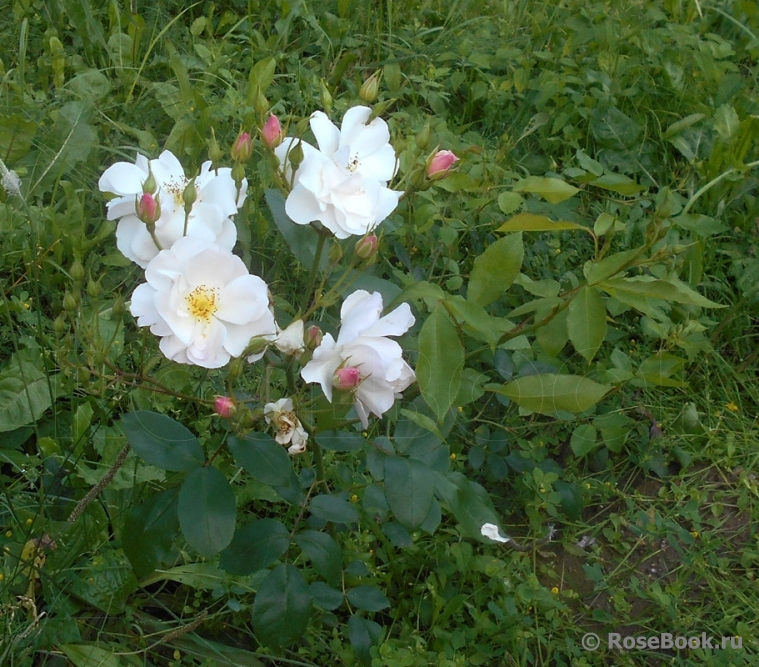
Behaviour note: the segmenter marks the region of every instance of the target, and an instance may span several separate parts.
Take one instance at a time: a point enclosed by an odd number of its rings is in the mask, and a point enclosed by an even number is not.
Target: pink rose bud
[[[136,202],[136,215],[141,221],[147,224],[155,224],[160,217],[161,213],[160,205],[157,198],[152,194],[148,192],[144,192]]]
[[[370,259],[377,252],[378,242],[377,236],[373,234],[369,234],[358,241],[355,246],[355,254],[362,259]]]
[[[236,411],[236,407],[234,401],[230,397],[224,396],[217,396],[215,400],[215,411],[221,418],[230,418]]]
[[[262,140],[267,147],[271,149],[276,148],[282,142],[283,134],[280,122],[276,115],[271,114],[261,130]]]
[[[304,337],[304,341],[307,348],[314,351],[321,343],[323,338],[322,330],[316,325],[312,325],[305,330]]]
[[[251,135],[247,132],[241,131],[231,148],[230,153],[233,159],[237,162],[247,162],[251,157],[253,150]]]
[[[445,178],[448,174],[453,164],[459,159],[452,151],[446,150],[439,150],[432,158],[429,162],[427,168],[427,177],[433,180]]]
[[[348,390],[356,388],[359,384],[361,379],[359,369],[355,367],[345,367],[337,370],[333,377],[333,386],[339,390]]]

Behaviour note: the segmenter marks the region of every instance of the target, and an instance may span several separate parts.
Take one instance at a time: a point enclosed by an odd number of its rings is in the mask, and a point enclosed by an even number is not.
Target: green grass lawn
[[[0,666],[5,667],[515,666],[652,665],[757,665],[759,526],[759,288],[759,7],[749,0],[418,2],[231,0],[208,3],[12,0],[0,13],[0,374]],[[171,150],[192,179],[207,160],[247,193],[234,217],[234,256],[268,286],[271,311],[282,329],[299,318],[337,338],[341,303],[355,289],[381,293],[386,313],[407,302],[416,321],[395,338],[418,380],[396,392],[395,404],[364,422],[349,409],[369,384],[336,389],[331,401],[301,374],[317,343],[295,356],[270,344],[261,361],[243,361],[267,345],[255,339],[219,368],[173,361],[131,309],[150,273],[121,253],[98,179],[114,163],[156,158]],[[287,135],[315,144],[310,115],[321,110],[336,123],[359,104],[387,124],[399,169],[387,186],[404,195],[376,232],[379,250],[357,255],[356,239],[293,223],[285,213],[299,176],[283,172],[261,129],[273,113]],[[287,396],[309,436],[305,454],[289,456],[263,406]],[[430,178],[429,164],[439,149],[458,156],[450,172]],[[640,642],[662,635],[699,639],[698,647]],[[512,540],[502,544],[481,535],[483,523],[494,523]],[[231,396],[237,411],[222,419],[216,396]],[[194,206],[182,184],[175,203],[180,216]],[[243,134],[251,135],[250,156],[233,149]],[[299,148],[287,156],[296,168],[310,158]]]

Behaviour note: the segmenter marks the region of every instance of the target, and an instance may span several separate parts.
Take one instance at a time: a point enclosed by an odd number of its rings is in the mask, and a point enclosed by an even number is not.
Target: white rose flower
[[[294,321],[284,330],[278,333],[277,337],[274,341],[274,346],[281,352],[286,355],[300,355],[303,351],[305,347],[304,342],[304,325],[303,320],[299,319]]]
[[[268,289],[262,278],[249,274],[242,260],[226,249],[191,237],[184,237],[175,242],[171,249],[161,251],[150,263],[145,271],[146,282],[134,289],[130,309],[139,326],[149,326],[152,333],[161,337],[160,349],[169,358],[180,363],[192,364],[208,368],[217,368],[226,365],[231,357],[239,357],[254,337],[274,337],[276,326],[269,304]]]
[[[288,181],[293,178],[287,154],[298,144],[303,149],[303,159],[294,175],[293,188],[286,201],[286,213],[297,224],[306,224],[318,220],[339,239],[368,233],[388,216],[397,206],[401,192],[388,189],[387,183],[395,174],[397,166],[395,151],[389,142],[390,136],[388,125],[378,117],[367,123],[371,115],[371,108],[357,105],[346,112],[340,131],[323,112],[317,111],[311,116],[310,125],[319,146],[319,150],[299,139],[288,137],[274,151],[284,168]]]
[[[157,159],[149,160],[138,153],[135,164],[120,162],[111,165],[102,175],[99,181],[99,190],[115,195],[107,204],[109,220],[119,220],[116,232],[117,247],[127,257],[143,268],[163,249],[169,249],[179,239],[185,236],[185,215],[183,193],[189,182],[179,161],[170,151],[164,151]],[[247,188],[247,181],[243,180],[239,194],[229,168],[212,170],[210,161],[204,163],[194,182],[197,196],[187,221],[187,235],[231,251],[236,241],[236,228],[231,218],[243,204]],[[161,214],[155,225],[155,236],[161,247],[157,247],[145,224],[136,215],[136,200],[143,194],[143,186],[151,171],[157,186],[155,196],[160,206]]]
[[[282,445],[290,445],[287,452],[292,455],[303,453],[306,449],[308,434],[303,428],[301,423],[295,414],[292,399],[288,398],[283,398],[273,403],[267,403],[264,408],[264,414],[267,424],[273,424],[277,431],[275,438],[276,442]]]
[[[403,359],[400,344],[386,337],[402,335],[412,326],[415,320],[408,304],[404,303],[384,317],[380,317],[383,307],[382,296],[377,292],[370,294],[363,290],[357,290],[346,299],[341,310],[341,328],[336,342],[330,334],[325,335],[321,344],[314,352],[312,359],[301,371],[302,378],[307,382],[320,384],[327,398],[331,403],[333,387],[344,388],[353,387],[355,391],[355,401],[354,406],[364,428],[368,428],[368,413],[381,417],[392,406],[394,401],[416,379],[414,372]]]

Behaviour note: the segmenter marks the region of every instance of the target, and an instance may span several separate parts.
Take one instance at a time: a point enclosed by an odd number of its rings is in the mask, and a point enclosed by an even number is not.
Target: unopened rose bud
[[[440,150],[434,155],[428,163],[426,174],[429,179],[438,180],[446,177],[450,171],[453,164],[459,159],[452,151],[446,150]]]
[[[416,143],[418,148],[422,149],[426,148],[429,143],[431,132],[429,122],[427,122],[422,130],[418,134],[416,138]]]
[[[304,155],[300,140],[291,147],[287,153],[287,159],[293,172],[296,172],[300,164],[303,162]]]
[[[208,149],[209,157],[213,165],[218,165],[221,161],[223,157],[223,153],[216,139],[215,134],[212,127],[211,130],[211,137],[208,141]]]
[[[68,327],[67,328],[66,320],[60,315],[57,316],[53,324],[56,334],[60,335],[64,333]]]
[[[160,217],[161,213],[160,205],[158,200],[152,193],[144,192],[136,202],[136,215],[141,221],[147,224],[155,224]]]
[[[362,259],[367,260],[376,254],[378,246],[378,240],[375,234],[369,234],[358,241],[355,246],[355,255]]]
[[[240,185],[245,176],[245,168],[242,163],[238,162],[232,168],[231,175],[236,184]]]
[[[255,111],[257,115],[260,119],[264,118],[270,107],[268,100],[258,87],[254,96],[253,102],[253,106]]]
[[[361,379],[359,369],[355,367],[345,367],[337,370],[333,377],[333,386],[339,390],[348,390],[356,388],[359,384]]]
[[[320,83],[321,90],[321,94],[322,106],[327,115],[331,114],[333,102],[333,98],[323,79]]]
[[[184,190],[182,195],[184,206],[184,210],[186,215],[190,214],[192,207],[197,199],[197,190],[195,184],[195,179],[193,178],[187,185]]]
[[[145,193],[155,194],[157,190],[157,183],[151,169],[149,165],[149,174],[147,179],[143,184],[142,188]]]
[[[77,302],[75,298],[71,293],[67,292],[64,296],[63,303],[63,308],[69,312],[73,312],[77,307]]]
[[[70,274],[73,280],[79,282],[83,281],[84,273],[84,268],[79,260],[75,260],[72,265],[70,269]]]
[[[230,152],[232,158],[237,162],[247,162],[250,158],[253,151],[252,138],[249,132],[241,131],[231,147]]]
[[[235,414],[236,410],[236,406],[232,398],[225,396],[217,396],[214,405],[216,414],[225,419],[229,418]]]
[[[323,338],[323,331],[316,325],[312,325],[305,330],[304,337],[304,341],[307,348],[314,351],[321,343]]]
[[[243,360],[240,358],[235,358],[231,360],[228,369],[228,376],[230,381],[236,380],[240,375],[243,369]]]
[[[91,277],[87,285],[87,293],[90,298],[97,298],[102,293],[102,289],[99,281],[94,281]]]
[[[125,312],[125,304],[123,298],[120,296],[116,296],[113,301],[111,310],[113,318],[119,318],[123,316]]]
[[[328,257],[330,264],[337,264],[342,258],[344,254],[342,248],[337,241],[334,241],[329,250]]]
[[[371,75],[362,85],[359,91],[359,97],[365,102],[370,104],[375,101],[378,95],[380,82],[381,70]]]
[[[262,141],[268,148],[273,149],[280,145],[283,138],[283,134],[280,122],[277,116],[272,114],[269,117],[261,130]]]

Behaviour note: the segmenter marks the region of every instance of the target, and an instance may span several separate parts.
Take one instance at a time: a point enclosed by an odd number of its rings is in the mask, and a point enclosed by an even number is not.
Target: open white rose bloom
[[[344,302],[341,309],[341,328],[336,341],[329,333],[325,335],[321,344],[314,352],[312,360],[301,370],[301,376],[307,382],[320,384],[328,401],[332,401],[334,374],[338,368],[349,367],[359,368],[360,381],[355,390],[355,401],[354,406],[364,428],[368,428],[368,413],[381,417],[392,406],[395,399],[416,379],[414,372],[403,359],[400,344],[386,337],[402,335],[412,326],[415,320],[408,304],[404,303],[387,315],[380,317],[383,307],[382,294],[358,290],[350,295]]]
[[[323,112],[317,111],[311,116],[310,125],[318,144],[318,149],[296,138],[288,137],[274,150],[280,162],[284,166],[287,179],[293,182],[293,188],[286,201],[286,214],[297,224],[306,224],[318,220],[340,240],[353,235],[364,235],[373,229],[397,207],[401,192],[388,189],[387,184],[395,174],[397,166],[395,151],[389,142],[390,136],[388,127],[384,120],[375,117],[370,123],[371,109],[362,105],[348,109],[339,130]],[[288,158],[289,152],[299,143],[303,153],[303,159],[293,177]]]
[[[119,162],[112,165],[103,173],[99,181],[99,190],[116,196],[107,203],[109,220],[119,220],[116,232],[117,247],[127,257],[143,268],[163,249],[169,249],[179,239],[186,235],[231,251],[236,241],[236,228],[230,217],[237,213],[245,198],[247,181],[243,180],[239,195],[229,167],[211,170],[211,162],[205,162],[194,182],[197,196],[187,220],[187,227],[185,235],[185,215],[183,194],[189,182],[179,161],[171,152],[165,151],[156,159],[150,160],[138,154],[135,163]],[[157,186],[155,196],[161,208],[161,214],[155,225],[155,236],[161,247],[157,247],[145,224],[136,216],[136,200],[142,195],[144,183],[148,180],[151,171]]]
[[[292,399],[288,398],[282,398],[275,402],[266,404],[264,410],[265,419],[267,424],[271,424],[278,430],[275,438],[276,442],[282,445],[289,445],[288,453],[292,455],[303,453],[306,449],[308,434],[295,414]]]
[[[180,363],[193,364],[207,368],[218,368],[227,364],[231,357],[239,357],[254,337],[275,337],[276,325],[270,308],[267,285],[262,279],[249,273],[242,260],[226,249],[192,237],[184,237],[175,242],[170,250],[163,250],[150,262],[145,273],[147,282],[137,287],[133,293],[130,309],[140,326],[149,326],[152,333],[161,337],[160,349],[169,358]]]

